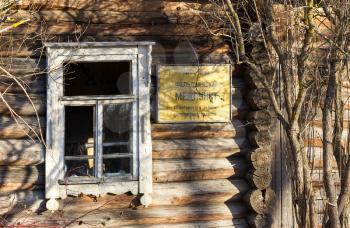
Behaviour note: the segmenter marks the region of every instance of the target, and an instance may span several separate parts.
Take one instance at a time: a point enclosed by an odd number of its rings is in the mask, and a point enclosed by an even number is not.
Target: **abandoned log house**
[[[276,227],[291,227],[281,225],[289,215],[282,214],[282,198],[286,197],[281,190],[284,179],[283,164],[273,161],[282,159],[271,135],[279,131],[275,119],[267,110],[269,102],[267,97],[243,68],[233,64],[235,56],[229,41],[208,32],[199,13],[213,7],[211,1],[171,0],[11,0],[0,3],[1,8],[8,10],[5,22],[1,23],[0,64],[6,71],[0,82],[0,92],[5,99],[0,104],[0,226],[18,227],[254,227],[271,222]],[[277,174],[271,179],[275,169]]]

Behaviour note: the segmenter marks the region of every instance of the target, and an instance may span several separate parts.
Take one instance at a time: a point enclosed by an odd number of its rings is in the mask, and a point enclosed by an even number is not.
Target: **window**
[[[130,191],[134,194],[142,193],[141,202],[146,206],[151,203],[152,183],[152,165],[150,127],[149,85],[150,81],[149,65],[151,60],[150,53],[152,43],[146,42],[133,43],[120,42],[116,43],[47,43],[48,62],[49,70],[48,76],[47,109],[46,189],[47,206],[48,210],[58,210],[58,203],[57,199],[64,198],[68,195],[75,195],[86,194],[99,196],[107,193],[120,194]]]

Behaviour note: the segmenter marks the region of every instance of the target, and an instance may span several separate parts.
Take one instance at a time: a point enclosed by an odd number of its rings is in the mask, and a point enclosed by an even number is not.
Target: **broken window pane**
[[[94,140],[93,136],[94,130],[94,106],[66,106],[65,109],[65,155],[66,165],[67,171],[66,172],[67,176],[80,176],[93,175],[94,169]]]
[[[67,96],[92,95],[109,95],[132,94],[131,83],[131,66],[130,62],[125,61],[123,62],[77,62],[69,63],[65,64],[64,73],[64,95]]]
[[[104,105],[103,110],[103,154],[126,153],[132,153],[131,147],[132,143],[132,124],[131,120],[132,110],[132,103],[125,103],[123,104],[114,104]]]

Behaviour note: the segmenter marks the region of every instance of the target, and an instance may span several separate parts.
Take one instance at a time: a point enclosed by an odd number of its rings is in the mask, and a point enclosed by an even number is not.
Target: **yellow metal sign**
[[[162,65],[158,67],[158,122],[229,122],[231,118],[231,74],[230,65],[212,65],[190,66],[172,66]]]

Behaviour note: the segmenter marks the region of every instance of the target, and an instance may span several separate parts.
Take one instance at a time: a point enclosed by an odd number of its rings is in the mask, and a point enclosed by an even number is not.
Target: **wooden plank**
[[[27,138],[28,136],[35,137],[35,136],[34,132],[24,123],[27,123],[35,132],[39,133],[39,126],[36,118],[34,117],[23,117],[22,116],[23,120],[21,120],[17,118],[18,122],[18,123],[12,118],[3,116],[1,117],[0,118],[0,138],[5,139],[14,139]],[[44,122],[45,118],[40,116],[41,126],[43,129],[45,126]]]
[[[15,112],[21,116],[34,115],[38,114],[39,115],[45,115],[46,111],[46,96],[43,94],[29,94],[29,97],[23,94],[10,94],[8,93],[3,96],[8,104]],[[5,113],[9,113],[9,109],[8,108],[3,102],[4,101],[0,101],[0,114]]]
[[[242,177],[246,172],[246,163],[244,159],[238,158],[233,159],[230,161],[224,158],[216,159],[183,159],[161,160],[153,160],[153,182],[170,182],[174,181],[195,180],[205,180],[224,179],[232,177]]]
[[[42,213],[39,217],[37,214],[19,213],[14,216],[8,218],[7,226],[16,223],[16,225],[35,224],[39,224],[49,226],[67,226],[71,227],[94,226],[115,227],[135,225],[141,225],[174,224],[201,221],[206,221],[229,220],[244,218],[247,212],[247,208],[241,203],[233,202],[235,203],[221,204],[201,204],[186,206],[170,206],[143,208],[136,210],[132,208],[126,209],[122,209],[92,210],[88,213],[83,213],[79,212],[79,207],[75,212],[65,213],[60,212],[52,213],[48,212]]]
[[[232,123],[209,123],[187,124],[152,124],[152,139],[165,139],[169,138],[173,139],[186,138],[231,138],[237,136],[245,136],[246,132],[245,126],[239,120],[235,119]]]
[[[123,12],[127,11],[140,12],[165,11],[171,11],[196,10],[202,10],[209,9],[211,5],[206,2],[202,3],[193,2],[189,1],[178,2],[174,1],[168,1],[152,0],[148,1],[136,0],[114,0],[98,2],[93,1],[89,0],[69,0],[65,1],[57,0],[50,1],[42,0],[22,0],[19,4],[19,8],[24,9],[28,9],[32,8],[37,9],[67,9],[82,10],[105,11],[112,11]]]
[[[155,159],[178,158],[223,158],[231,156],[231,155],[240,153],[249,146],[247,139],[243,137],[239,138],[219,138],[197,139],[179,139],[157,140],[152,141],[153,152],[153,156]]]
[[[40,164],[44,162],[44,146],[40,143],[36,141],[26,140],[0,140],[0,165],[4,165],[8,166],[13,165],[17,166],[26,165],[31,165]]]
[[[0,166],[0,193],[7,193],[19,190],[32,189],[44,187],[42,186],[45,182],[44,177],[44,171],[43,167],[39,166],[38,167],[34,166],[17,167],[5,166]]]

